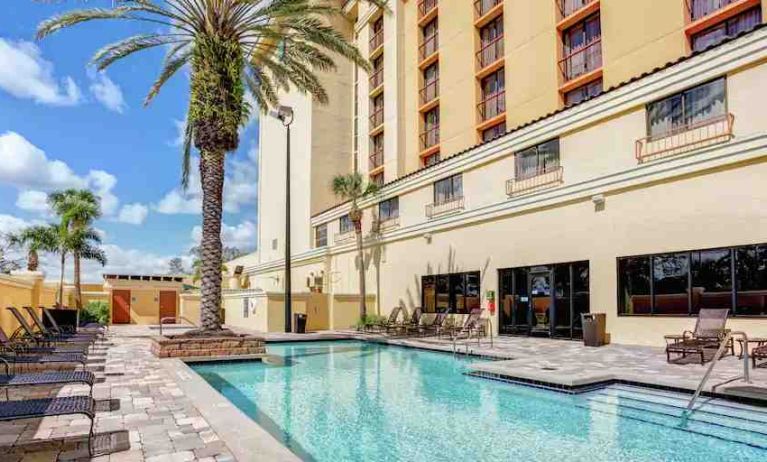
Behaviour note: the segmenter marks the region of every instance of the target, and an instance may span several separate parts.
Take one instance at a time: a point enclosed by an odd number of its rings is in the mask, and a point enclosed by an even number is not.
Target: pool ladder
[[[691,414],[695,403],[700,395],[714,368],[717,363],[727,349],[734,336],[737,335],[741,336],[743,340],[743,375],[734,377],[712,386],[712,391],[722,385],[741,379],[747,383],[751,383],[749,373],[748,338],[747,333],[740,331],[728,332],[724,340],[720,345],[713,358],[710,365],[700,382],[693,396],[690,400],[682,416],[683,418]]]

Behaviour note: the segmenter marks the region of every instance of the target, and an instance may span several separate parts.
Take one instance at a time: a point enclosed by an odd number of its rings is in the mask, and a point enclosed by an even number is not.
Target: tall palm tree
[[[11,243],[27,250],[27,271],[37,271],[39,264],[39,252],[55,252],[57,248],[58,236],[58,230],[56,226],[52,225],[35,225],[24,229],[17,234],[13,235],[9,238]]]
[[[328,97],[317,73],[334,69],[336,64],[330,54],[351,60],[366,69],[371,68],[357,48],[328,23],[333,16],[340,14],[340,1],[331,3],[312,0],[166,0],[159,2],[148,0],[132,0],[110,9],[95,8],[68,12],[42,22],[36,35],[41,39],[61,29],[92,20],[122,20],[147,23],[153,32],[136,35],[102,48],[92,58],[99,71],[121,59],[140,51],[165,46],[168,51],[160,73],[145,99],[145,104],[149,104],[168,80],[181,68],[189,63],[191,72],[190,96],[185,134],[182,185],[187,186],[189,176],[191,144],[199,150],[199,168],[202,187],[202,246],[201,332],[220,331],[221,275],[221,225],[225,154],[236,149],[239,143],[238,129],[249,119],[249,106],[243,97],[248,90],[262,111],[278,103],[278,91],[293,88],[312,95],[317,102],[326,103]],[[383,6],[386,0],[367,0]]]
[[[351,174],[339,175],[333,178],[331,187],[334,194],[343,200],[351,202],[349,216],[354,225],[355,230],[357,251],[359,263],[358,263],[360,295],[360,319],[362,319],[367,315],[366,300],[366,283],[364,258],[362,236],[362,218],[363,214],[358,205],[358,201],[378,192],[379,187],[376,183],[366,182],[363,176],[360,173],[356,172]]]
[[[101,216],[100,200],[92,191],[83,189],[68,189],[49,194],[48,201],[52,209],[60,218],[60,243],[66,243],[66,239],[72,238],[77,232],[89,230],[92,222]],[[80,246],[72,245],[60,252],[62,273],[59,290],[60,303],[63,303],[63,272],[67,251],[73,254],[74,266],[75,304],[77,309],[82,309],[81,268],[81,256]]]

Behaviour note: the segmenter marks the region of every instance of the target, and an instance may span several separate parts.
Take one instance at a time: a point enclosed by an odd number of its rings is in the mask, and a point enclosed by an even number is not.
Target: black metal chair
[[[24,333],[22,337],[26,338],[39,344],[60,344],[73,345],[77,346],[78,350],[85,353],[93,342],[93,339],[71,338],[50,335],[43,331],[37,332],[31,327],[27,321],[15,307],[7,307],[7,309],[16,319]]]
[[[12,374],[10,370],[10,363],[0,357],[0,362],[4,363],[6,373],[0,376],[0,388],[4,388],[6,393],[6,400],[10,399],[8,392],[9,388],[32,386],[55,385],[61,385],[81,383],[90,386],[89,396],[92,396],[92,390],[95,379],[94,373],[90,371],[66,371],[42,372],[19,374]]]

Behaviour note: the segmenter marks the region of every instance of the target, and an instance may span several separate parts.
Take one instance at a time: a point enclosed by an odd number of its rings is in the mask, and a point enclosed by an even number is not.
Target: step
[[[685,409],[692,396],[692,390],[688,393],[683,393],[659,389],[622,384],[614,384],[604,389],[613,389],[629,391],[639,393],[646,395],[670,397],[683,400]],[[767,407],[756,406],[738,402],[708,397],[704,395],[700,397],[698,402],[704,402],[713,406],[749,411],[764,415],[767,419]],[[730,388],[719,390],[723,392]]]

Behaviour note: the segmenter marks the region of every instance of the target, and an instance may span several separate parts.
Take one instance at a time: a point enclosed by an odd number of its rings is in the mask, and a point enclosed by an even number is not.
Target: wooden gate
[[[159,309],[160,321],[164,318],[176,318],[176,309],[177,293],[174,291],[161,291],[159,298]],[[175,320],[172,321],[168,320],[167,323],[174,323]]]
[[[112,290],[112,324],[125,324],[130,323],[130,312],[131,294],[130,290]]]

